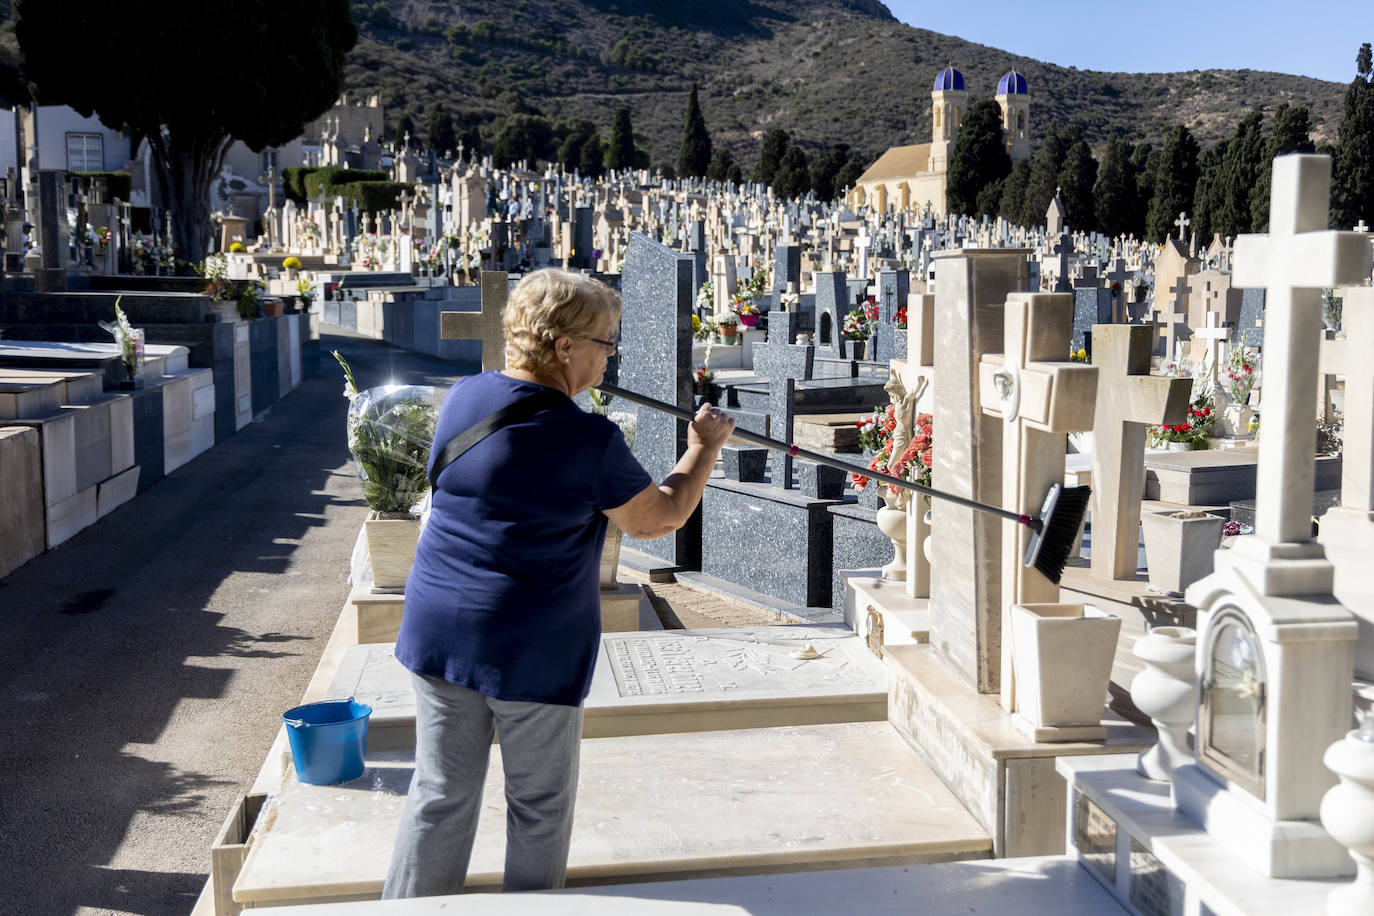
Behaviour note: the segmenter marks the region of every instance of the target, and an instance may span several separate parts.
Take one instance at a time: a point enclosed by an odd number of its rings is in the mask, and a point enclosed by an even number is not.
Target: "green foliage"
[[[1143,143],[1136,146],[1131,155],[1131,166],[1136,185],[1135,206],[1131,221],[1135,234],[1141,238],[1146,238],[1146,223],[1149,204],[1153,197],[1154,185],[1163,151],[1148,143]]]
[[[430,149],[442,156],[456,151],[457,141],[452,118],[446,106],[441,103],[434,103],[429,112],[427,122],[427,135]]]
[[[956,139],[950,152],[946,188],[946,212],[977,217],[984,214],[995,215],[1000,201],[1000,183],[995,195],[982,193],[985,187],[1001,181],[1010,173],[1011,165],[1003,137],[1000,106],[993,99],[981,99],[973,104],[965,114]]]
[[[859,153],[853,153],[837,173],[835,177],[835,187],[837,195],[842,192],[855,186],[859,178],[868,167],[870,163],[867,157]]]
[[[1198,143],[1185,125],[1175,125],[1167,134],[1154,177],[1154,193],[1149,205],[1146,221],[1146,239],[1157,244],[1169,236],[1178,213],[1187,211],[1192,204],[1198,177]]]
[[[131,199],[132,177],[128,172],[119,172],[99,171],[97,172],[71,172],[68,176],[86,179],[88,188],[91,179],[102,178],[106,180],[107,194],[111,199],[115,198],[127,202]]]
[[[416,134],[416,129],[408,111],[402,111],[397,121],[393,133],[393,140],[398,144],[402,143],[408,135],[413,138]]]
[[[341,195],[349,205],[354,205],[364,212],[384,212],[399,207],[399,198],[402,192],[413,192],[413,187],[410,183],[370,180],[350,182],[332,186],[330,191],[331,195]]]
[[[255,150],[286,143],[299,136],[301,127],[329,109],[341,93],[345,57],[358,38],[347,0],[237,0],[231,11],[222,4],[130,0],[124,3],[56,3],[51,0],[14,0],[15,33],[24,57],[26,74],[42,104],[66,104],[83,115],[98,114],[102,122],[148,142],[163,198],[157,202],[172,209],[175,241],[189,257],[208,249],[210,230],[209,191],[233,137]],[[232,49],[233,79],[218,91],[207,92],[205,82],[190,76],[202,72],[217,49]],[[140,62],[109,78],[93,76],[89,66],[74,66],[72,62]]]
[[[774,127],[767,131],[762,142],[759,159],[751,176],[751,182],[773,185],[775,176],[791,141],[789,134],[781,128]]]
[[[784,154],[773,177],[772,186],[775,193],[785,199],[789,199],[802,196],[811,190],[809,166],[807,156],[801,148],[795,145],[790,145]]]
[[[1021,159],[1014,162],[1008,175],[1002,184],[1001,193],[998,204],[998,215],[1015,224],[1019,224],[1024,207],[1024,199],[1032,168],[1030,160]]]
[[[1362,218],[1367,222],[1374,218],[1374,80],[1371,71],[1371,45],[1365,42],[1357,57],[1357,74],[1347,89],[1344,102],[1344,114],[1339,128],[1333,174],[1332,226],[1348,230]]]
[[[838,143],[819,153],[812,161],[810,168],[810,184],[819,199],[827,201],[835,199],[844,190],[844,186],[837,186],[836,178],[850,158],[850,150],[848,144]]]
[[[377,389],[360,392],[348,361],[335,349],[332,353],[343,369],[346,381],[345,394],[351,399],[348,421],[348,444],[358,468],[364,497],[370,508],[378,512],[407,513],[423,496],[428,486],[427,467],[435,433],[436,411],[432,404],[417,396],[371,396]]]
[[[1272,188],[1272,158],[1291,153],[1311,153],[1316,150],[1310,136],[1311,126],[1309,111],[1305,106],[1284,103],[1276,110],[1272,132],[1264,165],[1260,171],[1255,189],[1251,199],[1251,224],[1254,232],[1267,232]]]
[[[383,170],[372,170],[350,169],[339,167],[320,167],[303,171],[302,180],[306,199],[332,198],[342,193],[341,189],[342,185],[362,182],[386,182],[390,176]]]
[[[304,205],[308,200],[309,193],[306,188],[305,181],[308,176],[319,168],[310,166],[285,167],[282,174],[284,192],[287,199],[293,201],[298,205]]]
[[[558,151],[558,162],[569,174],[575,170],[584,176],[596,178],[604,173],[603,157],[604,153],[603,144],[596,127],[591,121],[583,120],[569,128]]]
[[[1054,197],[1066,149],[1055,126],[1052,122],[1048,128],[1043,142],[1033,161],[1024,196],[1020,220],[1022,226],[1031,227],[1043,225],[1048,208]]]
[[[1067,147],[1064,160],[1057,179],[1065,212],[1065,223],[1074,229],[1082,231],[1096,231],[1097,223],[1093,194],[1097,176],[1098,166],[1079,127],[1073,126],[1063,133]]]
[[[556,154],[552,125],[547,118],[539,115],[517,114],[505,118],[496,136],[493,154],[496,162],[504,167],[526,159],[532,164],[539,160],[552,161]]]
[[[687,112],[678,159],[677,172],[681,177],[701,177],[706,175],[711,159],[712,144],[698,100],[698,85],[693,82],[689,95]]]
[[[1225,208],[1225,190],[1223,186],[1223,165],[1226,149],[1226,143],[1216,143],[1201,151],[1198,160],[1199,179],[1196,186],[1191,210],[1194,229],[1200,238],[1209,239],[1215,230],[1216,220]]]
[[[1252,230],[1252,196],[1257,188],[1260,172],[1268,170],[1268,144],[1262,133],[1262,112],[1254,109],[1241,120],[1227,145],[1222,161],[1220,174],[1221,208],[1216,214],[1209,232],[1200,236],[1205,243],[1215,231],[1228,238]]]
[[[1113,237],[1139,231],[1139,227],[1133,224],[1132,219],[1135,208],[1136,187],[1130,159],[1132,150],[1130,142],[1114,136],[1108,143],[1101,162],[1093,192],[1097,224],[1103,233]]]
[[[616,107],[613,117],[610,139],[605,156],[605,165],[607,169],[622,171],[638,167],[637,162],[636,150],[631,122],[630,110],[628,106],[621,105]]]
[[[716,150],[708,167],[706,176],[709,181],[718,182],[732,182],[737,184],[741,182],[743,178],[740,167],[734,160],[728,148],[722,146]]]

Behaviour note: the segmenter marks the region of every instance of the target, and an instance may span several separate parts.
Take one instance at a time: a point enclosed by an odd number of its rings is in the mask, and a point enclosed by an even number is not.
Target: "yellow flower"
[[[698,315],[694,314],[692,316],[692,328],[693,332],[699,332],[701,329],[701,321]]]
[[[1076,351],[1076,357],[1080,360],[1086,360],[1087,355],[1086,349],[1082,348]]]

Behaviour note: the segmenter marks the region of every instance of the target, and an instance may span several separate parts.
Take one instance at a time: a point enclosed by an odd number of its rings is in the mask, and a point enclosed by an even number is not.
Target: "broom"
[[[1024,559],[1025,566],[1034,568],[1055,584],[1059,583],[1088,506],[1091,489],[1086,486],[1067,488],[1056,482],[1047,495],[1038,516],[1022,514],[941,491],[888,474],[861,467],[826,455],[736,428],[734,438],[826,465],[1013,521],[1030,528],[1032,533]],[[690,422],[696,415],[673,405],[608,384],[596,385],[600,391]]]

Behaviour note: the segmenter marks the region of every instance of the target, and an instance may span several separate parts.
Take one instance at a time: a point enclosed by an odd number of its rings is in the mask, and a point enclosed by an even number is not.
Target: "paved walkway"
[[[299,702],[347,596],[348,556],[367,510],[345,444],[342,373],[327,352],[337,346],[351,362],[361,387],[397,382],[441,385],[477,367],[441,361],[347,334],[325,335],[320,370],[262,419],[180,469],[75,538],[0,580],[0,703],[5,715],[0,765],[11,777],[0,801],[0,912],[32,914],[186,914],[192,910],[209,874],[209,846],[234,802],[253,782],[278,729],[280,713]],[[721,626],[773,621],[772,615],[678,585],[656,585],[656,608],[669,626]]]

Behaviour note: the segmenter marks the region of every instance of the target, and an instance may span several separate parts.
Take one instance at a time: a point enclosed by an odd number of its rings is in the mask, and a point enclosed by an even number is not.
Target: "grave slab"
[[[569,884],[678,879],[826,867],[887,865],[987,857],[992,846],[989,837],[886,723],[870,722],[685,734],[607,738],[585,741],[568,872]],[[237,903],[261,906],[376,897],[380,893],[413,766],[409,753],[370,754],[363,777],[335,786],[304,786],[289,771],[273,798],[232,892]],[[506,812],[499,747],[494,746],[468,878],[470,891],[499,887],[503,859]],[[671,798],[668,816],[653,819],[628,814],[661,810]],[[806,799],[797,799],[798,786],[806,786]]]
[[[0,478],[0,579],[43,551],[46,547],[42,455],[38,431],[30,428],[8,426],[0,428],[0,466],[5,469]]]
[[[791,916],[810,913],[863,913],[867,916],[966,916],[970,913],[995,913],[1001,916],[1110,916],[1128,913],[1069,857],[1032,857],[991,862],[979,861],[881,868],[851,869],[571,889],[535,893],[432,897],[406,900],[318,905],[291,909],[292,916],[431,916],[456,910],[475,916],[518,913],[524,916]]]
[[[1147,452],[1145,456],[1146,481],[1144,498],[1189,506],[1223,505],[1231,501],[1253,499],[1256,495],[1258,449],[1251,447],[1217,450],[1199,450],[1183,452]],[[1336,456],[1322,456],[1315,459],[1315,490],[1339,489],[1341,476],[1341,459]]]

